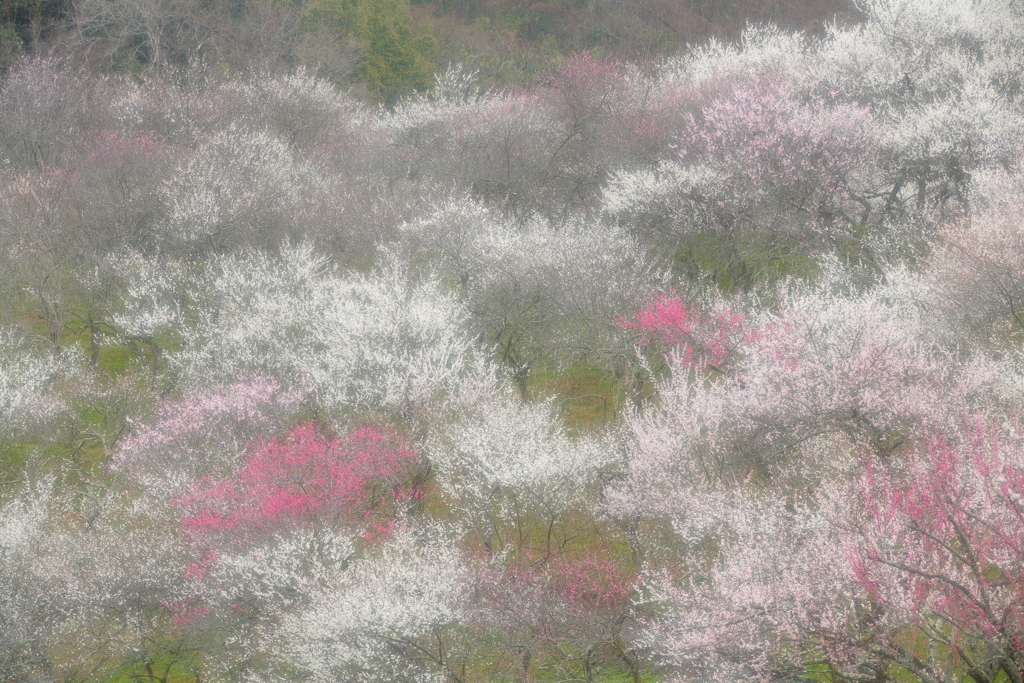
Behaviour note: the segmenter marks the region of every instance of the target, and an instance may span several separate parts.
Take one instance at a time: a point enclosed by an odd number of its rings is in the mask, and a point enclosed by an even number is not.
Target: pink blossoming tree
[[[998,428],[979,418],[958,437],[936,432],[903,463],[884,463],[866,468],[862,481],[867,524],[851,541],[850,561],[858,582],[872,608],[873,653],[923,681],[1021,681],[1024,673],[1024,457],[1017,428],[1010,422]]]
[[[738,352],[743,344],[757,340],[756,330],[748,330],[743,315],[725,308],[718,309],[709,316],[701,313],[695,303],[685,303],[678,295],[662,295],[657,297],[644,309],[634,312],[631,318],[620,317],[617,324],[623,328],[640,333],[640,345],[655,344],[678,365],[683,368],[709,369],[724,375],[735,362],[734,354]]]
[[[310,526],[328,529],[349,529],[357,533],[361,530],[367,539],[388,530],[393,523],[386,511],[400,501],[419,497],[420,490],[409,485],[418,454],[388,429],[366,426],[341,436],[322,436],[314,424],[306,423],[288,430],[281,439],[258,442],[243,468],[227,479],[203,481],[174,501],[186,511],[181,523],[198,546],[209,550],[252,542],[262,537]]]

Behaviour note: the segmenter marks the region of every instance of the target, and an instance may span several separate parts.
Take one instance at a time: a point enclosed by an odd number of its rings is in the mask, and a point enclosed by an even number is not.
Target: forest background
[[[229,73],[278,72],[305,66],[365,99],[376,97],[390,101],[413,88],[425,89],[433,85],[433,71],[452,63],[477,74],[486,86],[525,85],[551,69],[561,56],[584,52],[647,64],[711,37],[735,37],[747,22],[769,21],[797,29],[820,31],[826,21],[852,22],[861,15],[848,0],[772,0],[679,2],[675,0],[516,2],[505,0],[467,0],[431,2],[400,0],[313,0],[290,2],[275,0],[223,3],[174,0],[143,2],[135,0],[70,2],[66,0],[5,1],[0,9],[0,67],[8,68],[24,55],[63,54],[89,70],[153,75],[201,61]]]
[[[53,682],[151,681],[763,681],[1020,683],[1024,678],[1024,355],[1023,7],[1018,0],[865,0],[856,6],[658,2],[404,4],[396,0],[218,3],[160,0],[6,3],[0,124],[0,680]]]

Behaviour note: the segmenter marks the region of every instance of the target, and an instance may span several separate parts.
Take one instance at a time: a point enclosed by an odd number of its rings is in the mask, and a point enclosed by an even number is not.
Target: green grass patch
[[[555,397],[562,409],[564,423],[571,433],[599,429],[613,421],[626,400],[625,392],[614,375],[604,370],[584,365],[575,365],[561,372],[552,367],[533,370],[527,382],[527,396],[534,401]]]
[[[202,666],[197,653],[174,653],[156,657],[148,663],[140,662],[134,662],[126,664],[117,672],[107,679],[107,683],[138,683],[142,681],[148,681],[162,683],[195,683],[201,680],[201,674]]]
[[[137,355],[136,351],[126,346],[102,346],[98,349],[97,358],[97,367],[102,371],[112,376],[116,376],[124,374],[129,368],[133,360]]]
[[[20,474],[31,456],[38,446],[28,441],[20,441],[12,443],[0,443],[0,502],[5,494],[9,490],[8,486],[16,486],[20,478]]]

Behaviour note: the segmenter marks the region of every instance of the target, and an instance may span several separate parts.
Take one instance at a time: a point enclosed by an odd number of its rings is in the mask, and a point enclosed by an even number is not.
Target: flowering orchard
[[[171,79],[98,77],[50,58],[19,61],[0,84],[0,680],[79,683],[135,681],[638,682],[1024,683],[1024,262],[1024,63],[1024,12],[1011,0],[870,0],[858,24],[832,26],[817,38],[753,25],[734,43],[713,41],[656,65],[639,66],[585,53],[556,63],[530,87],[490,90],[453,65],[429,93],[371,110],[309,71],[243,76],[191,68]]]

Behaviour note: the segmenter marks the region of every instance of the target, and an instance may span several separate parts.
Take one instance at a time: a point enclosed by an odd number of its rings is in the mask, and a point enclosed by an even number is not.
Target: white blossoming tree
[[[309,245],[283,248],[279,258],[259,252],[215,259],[197,277],[134,279],[131,286],[133,308],[122,316],[126,329],[149,336],[162,331],[178,335],[181,349],[168,357],[168,364],[190,381],[228,380],[250,372],[270,372],[292,387],[312,391],[319,402],[330,410],[350,411],[373,410],[392,411],[407,419],[446,401],[469,402],[493,390],[495,381],[466,333],[464,308],[430,281],[412,285],[401,263],[386,260],[376,275],[339,277]],[[180,287],[177,295],[164,289],[168,285]],[[152,327],[136,329],[145,320]]]
[[[315,681],[331,681],[343,677],[386,683],[405,681],[461,681],[462,654],[452,643],[452,634],[458,631],[465,612],[469,586],[467,571],[457,552],[453,552],[454,538],[442,529],[409,529],[400,530],[394,537],[328,578],[324,589],[315,596],[309,607],[288,620],[281,631],[284,652],[308,670]]]

